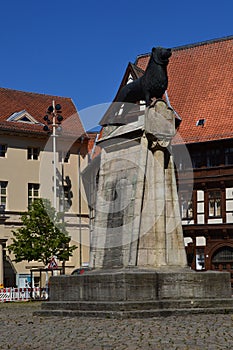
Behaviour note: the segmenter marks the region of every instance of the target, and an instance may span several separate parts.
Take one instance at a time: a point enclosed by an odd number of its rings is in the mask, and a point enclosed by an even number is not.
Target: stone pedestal
[[[106,270],[94,271],[78,276],[63,276],[51,277],[50,282],[50,301],[43,303],[40,311],[35,313],[36,315],[49,316],[55,315],[60,316],[78,316],[122,318],[126,318],[130,317],[135,318],[176,315],[195,313],[222,313],[233,312],[233,301],[231,294],[230,282],[228,273],[214,272],[203,272],[199,273],[186,269],[173,269],[161,268],[157,270],[151,269],[134,269]]]
[[[105,133],[99,143],[102,148],[95,211],[95,222],[92,237],[90,266],[95,269],[136,267],[141,268],[156,268],[161,266],[182,267],[187,266],[186,255],[184,248],[182,229],[180,217],[175,175],[172,156],[170,150],[170,143],[175,133],[175,118],[173,112],[163,100],[159,100],[146,110],[146,114],[140,117],[137,122],[125,125]]]
[[[213,272],[194,272],[187,267],[186,255],[184,245],[173,161],[170,149],[170,143],[175,133],[175,118],[173,112],[164,101],[159,100],[140,117],[137,122],[111,129],[106,129],[99,143],[102,148],[100,166],[98,173],[97,193],[95,207],[95,219],[91,241],[90,264],[93,270],[79,276],[54,276],[50,278],[50,289],[49,302],[42,304],[41,315],[97,316],[118,317],[144,317],[195,312],[222,312],[233,311],[229,273]]]

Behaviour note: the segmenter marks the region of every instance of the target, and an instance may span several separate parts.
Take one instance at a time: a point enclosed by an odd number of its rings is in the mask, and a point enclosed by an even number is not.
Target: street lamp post
[[[55,101],[53,100],[51,105],[47,108],[47,113],[44,117],[44,121],[48,124],[44,126],[44,130],[51,134],[52,138],[52,142],[53,162],[53,206],[55,210],[54,225],[55,225],[55,221],[57,212],[57,174],[56,153],[56,143],[57,131],[59,127],[61,130],[61,123],[63,119],[62,115],[60,114],[62,113],[60,104],[55,104]],[[46,291],[48,287],[48,272],[46,272]],[[52,133],[50,128],[50,126],[49,128],[50,124],[52,128]],[[55,230],[55,226],[54,227]]]
[[[60,104],[55,104],[55,102],[53,99],[52,104],[52,105],[48,107],[47,111],[47,115],[44,116],[44,120],[46,121],[47,125],[44,126],[44,130],[51,133],[51,129],[50,131],[49,125],[53,126],[52,127],[52,134],[51,134],[53,143],[52,142],[53,148],[52,146],[53,158],[53,205],[55,210],[55,214],[56,216],[57,208],[57,173],[56,168],[57,170],[56,157],[56,142],[57,132],[55,131],[59,130],[57,129],[62,127],[60,125],[63,119],[63,118],[61,114],[62,113]]]
[[[56,213],[57,209],[57,192],[56,175],[56,116],[54,112],[53,112],[52,119],[52,131],[53,149],[53,170],[54,188],[54,195],[53,200],[55,211]],[[53,101],[53,111],[55,110],[55,101]]]

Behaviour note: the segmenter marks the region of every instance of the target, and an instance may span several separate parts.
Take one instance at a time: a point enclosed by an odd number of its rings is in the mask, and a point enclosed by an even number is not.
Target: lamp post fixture
[[[53,142],[52,152],[53,152],[53,184],[54,189],[53,198],[53,205],[55,209],[55,212],[57,212],[57,184],[56,177],[57,179],[56,168],[56,144],[57,130],[61,131],[61,123],[63,119],[62,115],[60,114],[62,113],[60,104],[55,104],[55,102],[53,99],[52,104],[52,105],[48,107],[47,112],[47,113],[44,117],[45,122],[46,121],[47,125],[45,125],[43,129],[51,134],[52,138]],[[52,133],[51,133],[51,129],[49,127],[50,124],[52,128]]]

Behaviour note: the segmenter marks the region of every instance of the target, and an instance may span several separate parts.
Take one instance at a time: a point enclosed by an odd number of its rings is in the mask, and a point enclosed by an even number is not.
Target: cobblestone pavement
[[[123,350],[152,349],[157,350],[161,349],[166,350],[216,350],[233,349],[233,315],[201,315],[179,316],[171,316],[163,318],[156,317],[148,319],[135,319],[119,320],[81,317],[82,318],[56,317],[49,317],[33,316],[33,312],[41,307],[39,302],[32,303],[18,303],[0,304],[1,327],[0,330],[0,349],[21,350],[37,349],[46,350],[71,350],[75,349],[100,350]]]

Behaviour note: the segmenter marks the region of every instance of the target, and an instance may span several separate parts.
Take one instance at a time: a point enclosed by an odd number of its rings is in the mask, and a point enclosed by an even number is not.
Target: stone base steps
[[[116,318],[147,318],[164,316],[198,314],[226,314],[233,313],[233,299],[205,299],[200,300],[176,300],[162,301],[130,302],[126,301],[122,302],[90,302],[92,301],[62,302],[46,302],[42,303],[41,310],[34,312],[34,315],[41,316],[80,317],[93,317]]]
[[[85,317],[108,318],[122,319],[133,318],[149,318],[156,317],[181,316],[193,314],[233,314],[233,307],[228,307],[222,308],[200,308],[178,309],[171,309],[149,310],[125,311],[93,311],[85,310],[87,311],[81,310],[44,310],[36,311],[32,314],[35,316],[50,317],[56,316],[61,317]]]

